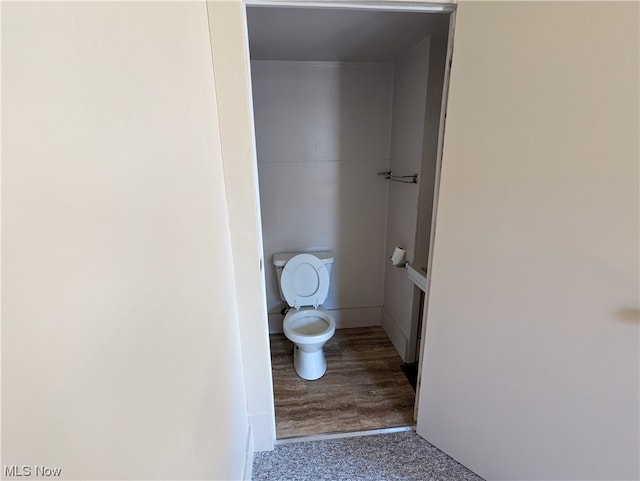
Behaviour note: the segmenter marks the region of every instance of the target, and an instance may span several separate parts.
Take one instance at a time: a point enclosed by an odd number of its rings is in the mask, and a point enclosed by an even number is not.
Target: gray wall
[[[428,80],[427,85],[427,102],[424,126],[424,136],[420,182],[419,207],[416,231],[415,248],[412,264],[416,270],[426,269],[429,255],[434,202],[434,195],[437,173],[438,155],[441,150],[439,143],[441,135],[444,131],[443,112],[443,104],[444,82],[446,67],[447,39],[440,37],[432,37],[430,43]]]
[[[334,310],[342,328],[352,322],[376,325],[380,323],[380,307],[382,303],[387,191],[387,183],[375,173],[388,169],[393,71],[391,64],[363,64],[353,63],[252,61],[252,77],[263,232],[268,310],[278,314],[283,304],[279,295],[272,257],[274,253],[303,250],[331,250],[335,254],[329,298],[323,306]],[[272,330],[277,329],[282,317],[271,315]]]
[[[389,181],[385,259],[387,264],[384,277],[384,307],[382,317],[382,324],[397,350],[404,359],[408,356],[414,297],[414,285],[409,281],[406,270],[392,266],[387,260],[393,253],[396,246],[406,249],[406,257],[410,262],[414,257],[414,248],[418,210],[419,186],[415,184],[407,184]],[[390,168],[395,175],[421,174],[426,102],[430,39],[427,38],[395,62]]]

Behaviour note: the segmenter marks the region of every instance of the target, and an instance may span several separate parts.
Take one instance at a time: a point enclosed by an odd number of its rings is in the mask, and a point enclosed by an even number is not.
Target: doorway
[[[324,305],[336,318],[338,331],[377,329],[397,356],[399,373],[401,364],[416,364],[419,356],[423,297],[408,277],[405,262],[393,266],[387,261],[396,246],[406,250],[406,261],[426,276],[442,129],[443,95],[453,11],[449,6],[399,3],[385,8],[290,3],[248,2],[247,13],[263,244],[266,296],[272,348],[281,341],[283,304],[271,260],[276,252],[331,251],[335,257],[329,297]],[[388,422],[372,422],[372,429],[392,427]],[[278,422],[278,390],[275,391],[276,426]],[[295,390],[295,382],[282,391]],[[346,430],[361,429],[344,424]],[[311,381],[313,391],[319,381]]]

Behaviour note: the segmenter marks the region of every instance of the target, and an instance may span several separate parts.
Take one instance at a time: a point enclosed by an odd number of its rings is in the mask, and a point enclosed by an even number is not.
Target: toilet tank
[[[322,261],[326,267],[330,277],[331,273],[332,265],[334,261],[333,255],[331,251],[320,251],[318,252],[306,252],[284,253],[273,254],[273,261],[276,271],[277,278],[280,296],[283,301],[286,301],[285,297],[282,291],[280,283],[282,272],[286,264],[289,260],[297,255],[305,253],[313,255]]]

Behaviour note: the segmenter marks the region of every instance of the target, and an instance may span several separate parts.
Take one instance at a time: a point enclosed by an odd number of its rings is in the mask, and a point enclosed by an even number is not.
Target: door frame
[[[435,237],[442,163],[447,107],[449,95],[450,77],[452,64],[456,10],[450,12],[450,19],[445,62],[446,62],[443,83],[443,87],[439,125],[434,183],[433,201],[426,275],[426,287],[422,309],[422,320],[418,358],[418,370],[416,384],[416,395],[414,407],[414,419],[418,420],[419,412],[419,401],[422,383],[423,364],[425,355],[427,328],[427,317],[429,301],[431,290],[431,283]],[[420,429],[416,428],[416,432],[421,435]],[[425,424],[419,422],[417,426]]]
[[[456,7],[455,3],[445,0],[441,1],[435,0],[425,2],[418,0],[414,1],[392,0],[351,1],[347,0],[331,0],[327,1],[317,0],[313,1],[291,0],[244,0],[245,6],[256,7],[285,7],[327,9],[360,10],[383,11],[425,12],[444,13],[451,13],[455,11]]]
[[[384,11],[450,13],[450,23],[455,21],[456,4],[449,0],[437,1],[399,1],[395,0],[365,1],[238,0],[231,2],[208,0],[207,5],[211,42],[212,60],[218,102],[220,136],[223,149],[226,193],[231,224],[230,229],[234,259],[234,268],[239,316],[241,349],[244,366],[248,416],[251,426],[249,451],[264,451],[273,449],[276,440],[273,389],[267,316],[265,283],[263,273],[264,260],[255,139],[248,32],[246,14],[246,7],[284,7]],[[443,108],[447,97],[453,32],[450,28],[447,52],[447,60]],[[438,141],[438,154],[434,195],[437,195],[444,130],[441,123]],[[427,321],[423,320],[420,360],[423,356]],[[433,202],[431,241],[434,233],[437,202]],[[251,312],[243,311],[247,302],[261,304]],[[242,208],[242,220],[234,226],[234,220]],[[432,249],[431,245],[427,282],[429,282]],[[423,313],[427,312],[428,288]],[[246,208],[253,203],[253,216]],[[418,405],[419,388],[414,405]],[[237,88],[244,83],[246,88]]]

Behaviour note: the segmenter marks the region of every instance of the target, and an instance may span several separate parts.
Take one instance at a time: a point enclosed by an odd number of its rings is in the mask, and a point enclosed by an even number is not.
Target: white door
[[[457,14],[436,229],[417,432],[486,479],[639,479],[639,412],[638,151],[638,2],[459,2]]]

